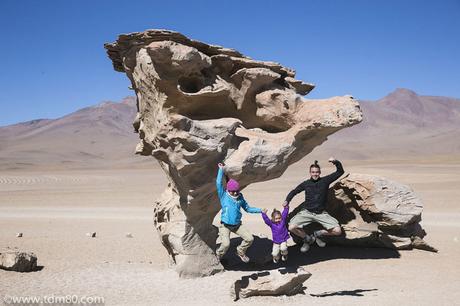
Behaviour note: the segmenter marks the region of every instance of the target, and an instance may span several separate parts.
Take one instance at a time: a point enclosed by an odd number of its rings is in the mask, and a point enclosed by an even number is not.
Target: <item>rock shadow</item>
[[[320,262],[331,260],[340,259],[376,260],[394,258],[400,258],[400,254],[397,250],[382,248],[370,248],[328,245],[323,248],[318,247],[314,244],[307,253],[300,253],[300,245],[296,245],[288,247],[289,253],[287,262],[273,263],[271,254],[272,248],[272,240],[265,238],[260,238],[254,235],[254,241],[247,254],[250,259],[249,263],[243,263],[236,254],[236,247],[241,243],[242,239],[238,237],[232,238],[229,250],[222,259],[222,263],[225,269],[229,271],[255,271],[281,269],[280,273],[296,273],[297,269],[302,266],[306,266]]]
[[[37,265],[34,269],[29,272],[36,272],[40,271],[44,269],[44,266],[42,265]]]
[[[31,273],[40,271],[44,269],[44,266],[40,265],[38,265],[25,271],[19,270],[20,271],[13,269],[1,268],[1,270],[17,273]]]

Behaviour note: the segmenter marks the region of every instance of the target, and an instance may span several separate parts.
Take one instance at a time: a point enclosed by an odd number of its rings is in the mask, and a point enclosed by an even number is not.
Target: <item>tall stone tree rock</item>
[[[164,245],[181,276],[190,277],[210,275],[223,269],[215,255],[217,231],[212,222],[220,208],[215,186],[215,177],[218,162],[225,161],[227,174],[240,182],[242,189],[252,183],[274,179],[282,175],[289,165],[299,160],[327,139],[329,135],[341,129],[359,123],[363,118],[358,102],[350,96],[338,97],[321,100],[309,100],[302,97],[313,89],[314,85],[295,79],[295,71],[277,63],[253,60],[235,50],[207,44],[190,39],[179,33],[165,30],[148,30],[143,32],[120,35],[117,41],[105,45],[115,70],[126,73],[136,94],[138,112],[133,125],[140,138],[136,153],[144,155],[150,155],[156,158],[167,176],[169,183],[164,193],[154,203],[154,224]]]

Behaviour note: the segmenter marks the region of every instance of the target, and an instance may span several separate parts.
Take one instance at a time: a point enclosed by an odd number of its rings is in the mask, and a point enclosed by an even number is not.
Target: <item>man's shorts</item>
[[[295,225],[298,227],[302,228],[302,227],[312,223],[320,223],[325,229],[329,230],[336,227],[340,226],[338,221],[333,217],[326,212],[316,214],[305,209],[300,211],[290,220],[289,225]]]

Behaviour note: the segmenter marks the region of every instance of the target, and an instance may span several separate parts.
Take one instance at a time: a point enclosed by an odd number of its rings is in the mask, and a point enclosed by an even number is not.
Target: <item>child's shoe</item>
[[[286,262],[288,257],[288,255],[282,255],[281,260],[284,262]]]
[[[279,256],[273,256],[273,263],[277,264],[279,261]]]
[[[248,263],[250,260],[248,256],[247,258],[247,255],[243,253],[237,252],[238,257],[245,263]]]

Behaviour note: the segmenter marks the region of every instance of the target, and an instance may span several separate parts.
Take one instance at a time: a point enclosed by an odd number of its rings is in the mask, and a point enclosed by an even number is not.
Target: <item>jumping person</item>
[[[221,224],[219,228],[219,235],[221,242],[221,244],[216,253],[219,260],[225,255],[230,245],[230,233],[232,232],[240,236],[243,240],[237,248],[237,254],[243,262],[248,263],[249,259],[246,254],[247,249],[250,247],[254,240],[253,236],[247,228],[241,224],[241,220],[242,214],[240,210],[242,207],[246,212],[253,213],[261,213],[262,209],[250,207],[240,192],[240,187],[238,182],[233,179],[228,180],[225,190],[222,181],[224,174],[224,164],[220,163],[218,165],[218,172],[216,180],[217,191],[222,208],[221,217]]]
[[[286,220],[288,216],[289,210],[289,206],[285,205],[282,213],[275,208],[271,214],[271,219],[266,215],[267,209],[262,209],[262,216],[265,223],[271,228],[273,245],[272,252],[273,262],[278,263],[281,256],[281,261],[287,261],[288,252],[287,241],[290,237],[287,228],[286,224]]]
[[[289,221],[289,231],[302,238],[304,242],[300,250],[304,253],[308,251],[310,247],[309,244],[315,241],[319,247],[323,247],[327,244],[319,237],[326,236],[334,236],[342,234],[341,228],[337,220],[325,211],[329,186],[333,182],[339,178],[344,172],[342,165],[339,161],[332,157],[328,160],[337,167],[334,173],[320,178],[321,170],[317,160],[310,167],[310,178],[300,184],[288,194],[283,205],[288,205],[294,196],[303,191],[305,192],[305,202],[301,204],[301,210]],[[315,222],[320,223],[325,229],[315,231],[313,235],[307,235],[303,229],[304,226]]]

